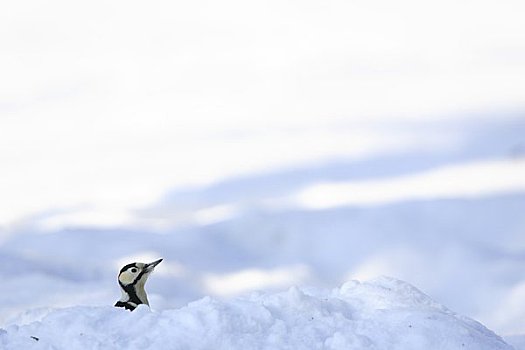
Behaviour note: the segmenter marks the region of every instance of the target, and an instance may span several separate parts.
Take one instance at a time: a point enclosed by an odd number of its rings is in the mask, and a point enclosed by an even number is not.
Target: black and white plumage
[[[125,309],[133,311],[139,304],[145,304],[149,306],[149,302],[144,287],[149,276],[154,269],[163,259],[159,259],[151,263],[133,263],[125,265],[120,271],[118,277],[118,281],[121,289],[122,295],[119,301],[116,302],[115,307],[124,307]]]

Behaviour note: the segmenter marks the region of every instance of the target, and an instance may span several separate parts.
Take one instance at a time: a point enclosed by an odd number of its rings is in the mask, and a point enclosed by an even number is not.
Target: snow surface
[[[450,311],[407,283],[387,277],[368,282],[351,281],[332,291],[291,288],[287,291],[274,294],[254,294],[225,302],[206,297],[179,309],[165,310],[156,312],[143,305],[131,313],[125,310],[111,307],[94,307],[80,306],[62,309],[51,310],[43,315],[35,314],[43,319],[24,325],[12,325],[0,331],[0,344],[5,350],[32,349],[222,349],[328,349],[349,350],[353,349],[428,350],[438,349],[511,350],[512,348],[499,337],[479,323]]]

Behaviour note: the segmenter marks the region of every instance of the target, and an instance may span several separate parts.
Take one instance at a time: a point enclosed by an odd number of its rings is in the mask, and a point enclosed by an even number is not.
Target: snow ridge
[[[369,282],[350,281],[333,291],[292,288],[285,292],[273,294],[255,293],[245,297],[227,301],[221,301],[208,297],[193,302],[182,308],[155,312],[143,305],[131,312],[111,307],[76,307],[52,310],[40,320],[26,325],[12,325],[0,331],[0,344],[2,349],[154,349],[330,349],[338,350],[377,349],[407,350],[414,349],[443,349],[512,350],[501,338],[477,322],[448,310],[409,284],[392,278],[383,277]]]

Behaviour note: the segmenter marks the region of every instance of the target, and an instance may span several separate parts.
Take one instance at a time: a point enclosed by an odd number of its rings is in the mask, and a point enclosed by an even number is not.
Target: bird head
[[[122,291],[122,296],[115,306],[124,307],[127,309],[133,310],[138,304],[144,304],[149,305],[149,303],[144,287],[149,276],[154,269],[163,259],[159,259],[150,263],[142,263],[136,262],[125,265],[120,271],[118,277],[118,281]]]
[[[144,284],[151,273],[158,264],[164,260],[160,259],[150,263],[143,263],[137,262],[128,264],[123,267],[122,268],[119,273],[118,278],[120,284],[125,286],[126,285],[141,283]]]

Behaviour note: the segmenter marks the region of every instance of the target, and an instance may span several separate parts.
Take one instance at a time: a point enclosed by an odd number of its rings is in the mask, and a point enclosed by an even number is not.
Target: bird
[[[137,262],[128,264],[122,267],[118,275],[118,281],[122,294],[121,298],[116,302],[115,307],[122,307],[128,310],[133,311],[138,305],[143,304],[149,305],[149,303],[146,292],[144,288],[146,282],[149,276],[154,269],[164,259],[159,259],[150,263],[139,263]]]

